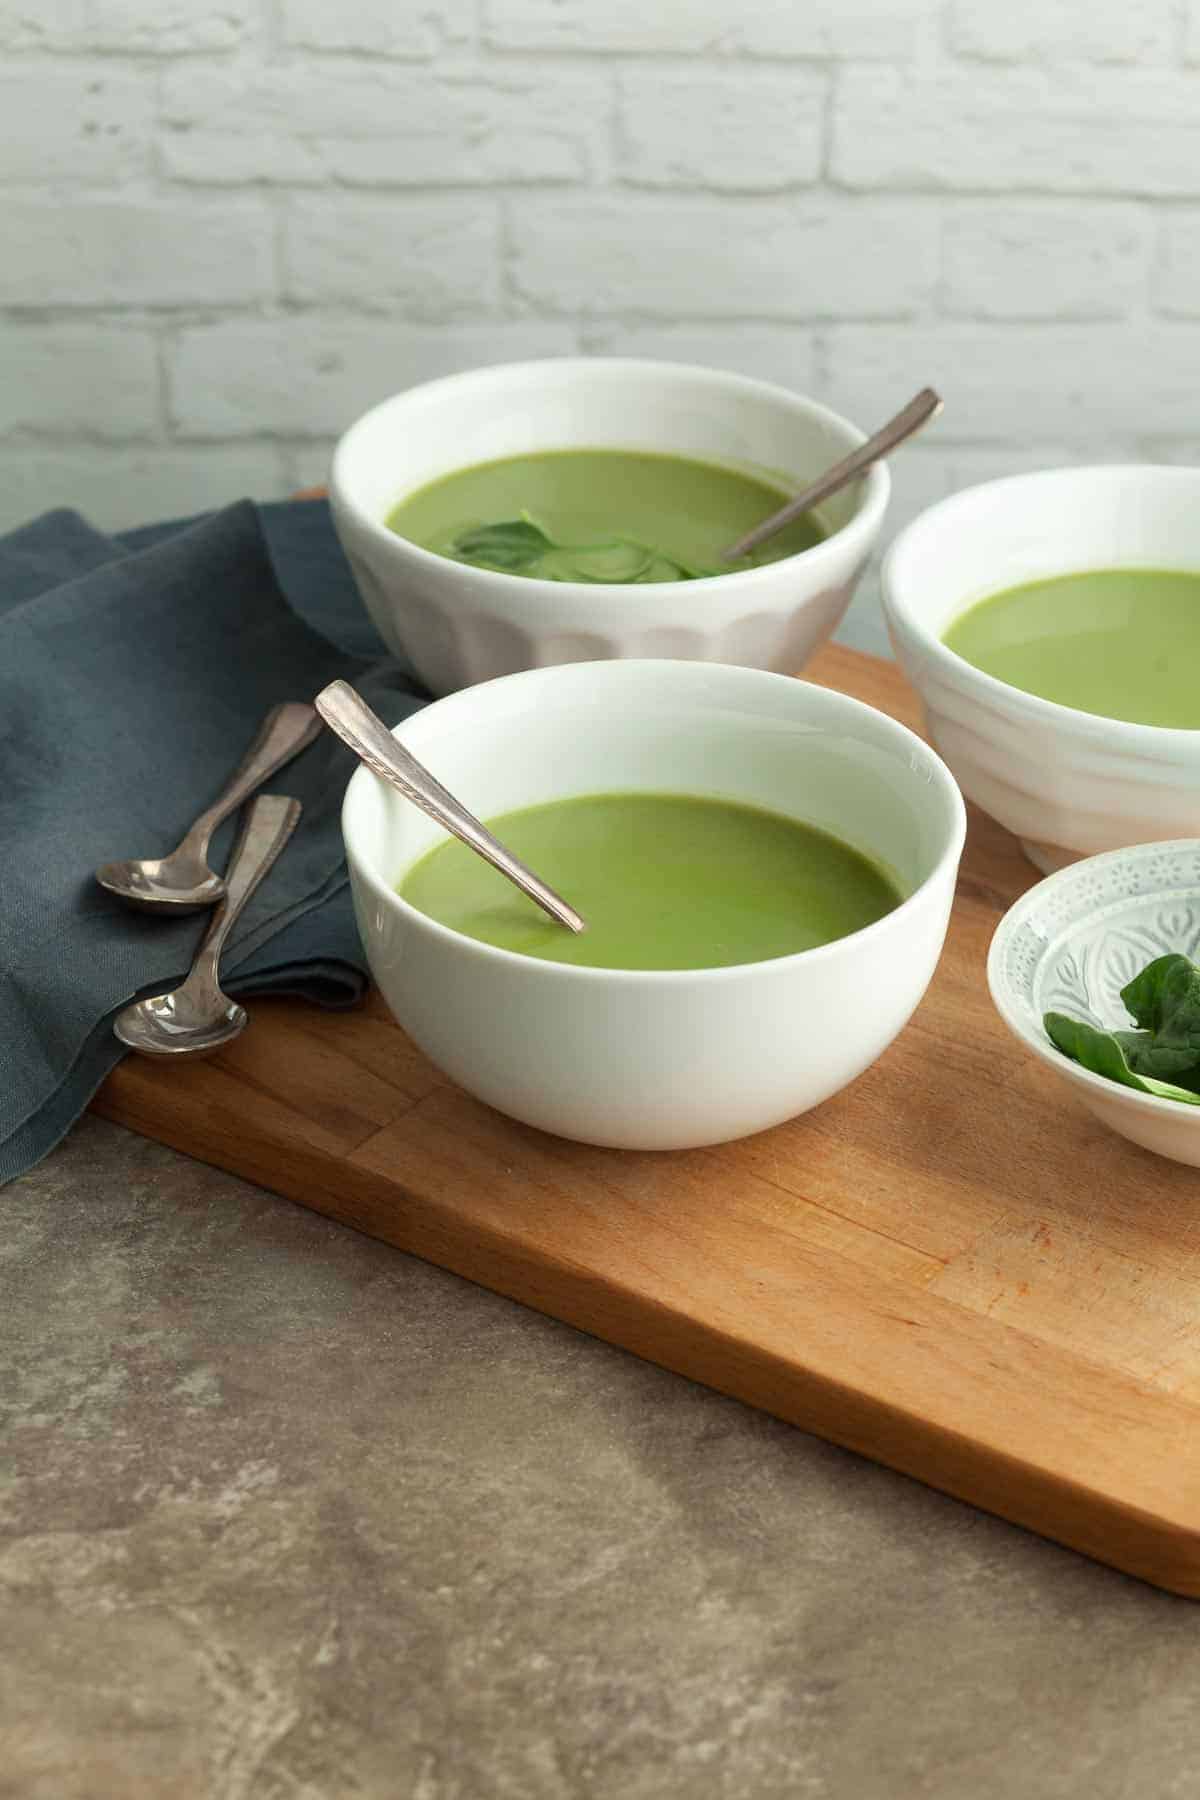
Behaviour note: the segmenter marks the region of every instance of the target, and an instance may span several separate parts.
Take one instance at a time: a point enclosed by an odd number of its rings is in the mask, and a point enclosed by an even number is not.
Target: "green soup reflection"
[[[943,634],[944,644],[980,670],[1028,693],[1085,712],[1143,725],[1200,729],[1200,573],[1134,568],[1089,570],[1026,583],[989,596],[966,610]]]
[[[577,935],[554,923],[477,855],[453,838],[440,844],[415,864],[397,886],[402,897],[430,917],[481,942],[546,960],[613,969],[668,970],[709,968],[777,958],[833,941],[886,916],[901,900],[894,883],[866,857],[827,833],[774,812],[707,797],[639,792],[587,795],[515,811],[489,821],[492,832],[583,914],[588,929]]]
[[[721,550],[785,503],[788,493],[754,476],[704,461],[661,454],[610,450],[572,450],[514,456],[458,470],[406,496],[387,517],[390,528],[421,547],[454,559],[529,577],[562,581],[640,583],[686,580],[782,559],[811,547],[825,536],[818,521],[807,514],[735,566],[722,560]]]

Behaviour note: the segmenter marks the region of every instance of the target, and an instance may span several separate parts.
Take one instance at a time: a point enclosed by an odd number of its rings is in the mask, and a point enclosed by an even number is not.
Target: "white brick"
[[[956,493],[966,488],[1017,475],[1066,466],[1076,466],[1094,461],[1115,460],[1115,455],[1097,456],[1093,450],[1049,440],[1012,449],[989,447],[952,447],[947,450],[945,460],[948,493]],[[1120,441],[1113,440],[1111,451],[1120,450]]]
[[[170,363],[171,423],[182,437],[233,438],[268,433],[296,438],[335,436],[363,411],[386,396],[423,381],[487,363],[573,353],[575,338],[568,326],[530,322],[437,328],[344,321],[331,324],[298,317],[270,321],[235,323],[184,331]]]
[[[533,200],[520,209],[514,258],[515,280],[524,297],[556,308],[587,313],[641,312],[668,317],[881,318],[906,316],[919,307],[931,289],[935,259],[934,220],[916,209],[805,202],[709,200],[684,196],[670,202],[599,199]]]
[[[1193,435],[1188,437],[1173,436],[1165,437],[1139,437],[1136,441],[1137,459],[1188,467],[1200,467],[1200,437]]]
[[[24,198],[3,206],[0,223],[4,254],[0,261],[0,305],[79,305],[190,306],[255,301],[270,292],[270,221],[258,209],[115,201],[41,200]]]
[[[0,0],[0,46],[13,49],[63,50],[75,53],[92,50],[163,54],[234,48],[247,33],[254,10],[253,0]]]
[[[1187,77],[1138,71],[975,71],[919,76],[890,71],[848,70],[835,100],[831,167],[834,179],[855,188],[1073,192],[1176,196],[1200,195],[1200,114],[1194,81]]]
[[[1057,206],[1002,207],[985,204],[948,217],[944,226],[943,307],[951,315],[981,318],[1090,320],[1125,316],[1144,289],[1149,255],[1150,222],[1132,208],[1100,205],[1087,210]]]
[[[157,427],[158,383],[155,345],[147,333],[122,328],[61,326],[34,327],[9,324],[0,335],[0,432],[21,429],[118,439],[152,435]]]
[[[627,77],[621,87],[619,111],[619,171],[630,183],[651,187],[707,187],[716,189],[769,191],[815,181],[820,173],[827,80],[821,75],[798,70],[783,75],[744,69],[724,74],[643,73]]]
[[[925,442],[923,438],[903,446],[888,459],[892,490],[880,552],[917,515],[946,496],[952,487],[946,452]],[[868,434],[883,423],[883,410],[855,417],[854,422]]]
[[[921,19],[935,9],[935,0],[766,0],[739,8],[728,0],[485,0],[485,36],[489,44],[499,49],[687,54],[742,52],[758,56],[905,58],[914,52]]]
[[[891,654],[879,591],[878,560],[873,557],[864,572],[849,608],[834,636],[834,640],[868,654],[886,658]]]
[[[956,53],[990,60],[1011,61],[1041,57],[1120,63],[1170,60],[1176,26],[1172,0],[1049,0],[951,0],[948,17],[949,40]]]
[[[454,43],[472,35],[475,8],[472,0],[428,0],[423,4],[399,4],[394,0],[300,0],[283,0],[281,24],[285,43],[328,51],[359,51],[390,57],[423,58],[432,54],[444,42]]]
[[[187,516],[243,498],[277,498],[287,490],[282,456],[276,446],[196,447],[158,446],[137,450],[110,448],[40,449],[12,445],[0,448],[0,529],[9,529],[56,505],[75,507],[102,529],[117,530],[164,518]]]
[[[328,479],[332,442],[313,440],[284,447],[284,457],[289,493],[299,493],[309,489],[325,485]]]
[[[343,301],[376,306],[401,304],[436,317],[447,309],[482,308],[496,299],[499,264],[498,222],[492,207],[469,199],[363,202],[324,198],[296,203],[284,220],[285,285],[288,297],[304,301]]]
[[[666,325],[661,327],[595,328],[585,335],[588,352],[614,356],[642,357],[721,368],[779,384],[800,392],[812,392],[816,375],[813,332],[795,326],[725,326],[699,327]]]
[[[1195,429],[1195,394],[1200,385],[1200,339],[1187,328],[1047,324],[1034,327],[1001,326],[833,327],[827,337],[830,403],[856,419],[883,418],[924,382],[936,387],[946,400],[945,414],[928,430],[934,443],[1061,441],[1092,445],[1102,460],[1114,440],[1139,432],[1184,433]]]
[[[880,599],[878,571],[885,550],[900,530],[921,512],[944,497],[950,488],[945,455],[919,442],[905,445],[888,460],[893,491],[878,548],[872,557],[848,613],[836,635],[838,640],[875,655],[891,654]],[[882,420],[874,415],[854,420],[863,430],[870,431]]]
[[[1171,214],[1161,221],[1157,258],[1152,276],[1151,297],[1156,308],[1171,316],[1200,318],[1200,212],[1185,211]]]
[[[572,181],[588,173],[590,140],[607,119],[611,106],[607,81],[597,77],[492,70],[486,80],[386,65],[369,67],[321,64],[248,72],[219,68],[173,71],[165,82],[163,112],[169,130],[162,146],[167,169],[175,178],[216,183],[262,180],[295,184],[347,183],[405,186],[521,181]]]
[[[152,111],[149,85],[141,78],[98,68],[93,72],[66,70],[38,65],[8,72],[0,80],[0,115],[3,149],[0,159],[0,181],[19,183],[64,180],[80,185],[111,182],[137,173],[146,164]]]

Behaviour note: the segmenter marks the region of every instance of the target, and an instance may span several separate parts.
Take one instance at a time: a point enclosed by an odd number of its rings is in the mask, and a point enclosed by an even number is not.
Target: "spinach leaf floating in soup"
[[[525,513],[521,519],[467,529],[452,542],[454,557],[477,566],[549,579],[586,582],[633,583],[695,579],[718,571],[690,567],[657,548],[619,537],[588,544],[557,544]]]
[[[1088,1070],[1136,1090],[1200,1106],[1200,970],[1184,955],[1170,954],[1155,959],[1121,990],[1121,999],[1138,1029],[1105,1031],[1060,1013],[1047,1012],[1042,1023],[1056,1048]]]
[[[631,584],[688,581],[777,560],[811,547],[825,536],[820,524],[808,514],[735,566],[723,561],[722,549],[783,504],[788,494],[757,477],[697,460],[640,451],[549,451],[503,459],[460,470],[406,496],[389,515],[388,523],[395,532],[440,555],[501,572],[556,581]]]

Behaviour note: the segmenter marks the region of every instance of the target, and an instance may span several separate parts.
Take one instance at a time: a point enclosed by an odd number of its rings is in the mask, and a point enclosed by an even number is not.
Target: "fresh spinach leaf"
[[[460,533],[453,543],[454,553],[466,561],[508,572],[515,572],[535,565],[549,549],[555,548],[550,539],[531,518],[522,518],[472,528]]]
[[[470,528],[460,533],[450,546],[455,556],[475,565],[512,573],[536,572],[546,579],[625,584],[696,579],[719,571],[702,569],[664,551],[631,538],[616,536],[591,543],[572,545],[557,543],[525,510],[519,518]]]
[[[1200,1068],[1200,969],[1182,954],[1170,954],[1155,959],[1121,991],[1122,1001],[1149,1043],[1136,1048],[1137,1061],[1132,1065],[1141,1072],[1167,1079]]]
[[[1194,1105],[1200,1105],[1200,1094],[1178,1084],[1135,1070],[1128,1058],[1130,1049],[1140,1063],[1154,1044],[1152,1034],[1144,1034],[1151,1041],[1145,1047],[1131,1043],[1143,1034],[1106,1032],[1059,1013],[1049,1012],[1044,1015],[1044,1027],[1058,1049],[1085,1068],[1108,1079],[1136,1090]]]

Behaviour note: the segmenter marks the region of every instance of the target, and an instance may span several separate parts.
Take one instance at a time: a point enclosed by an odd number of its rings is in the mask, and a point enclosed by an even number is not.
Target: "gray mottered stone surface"
[[[0,1196],[0,1797],[4,1800],[939,1800],[1185,1800],[1200,1787],[1200,1612],[249,1186],[91,1119],[46,1164]]]

